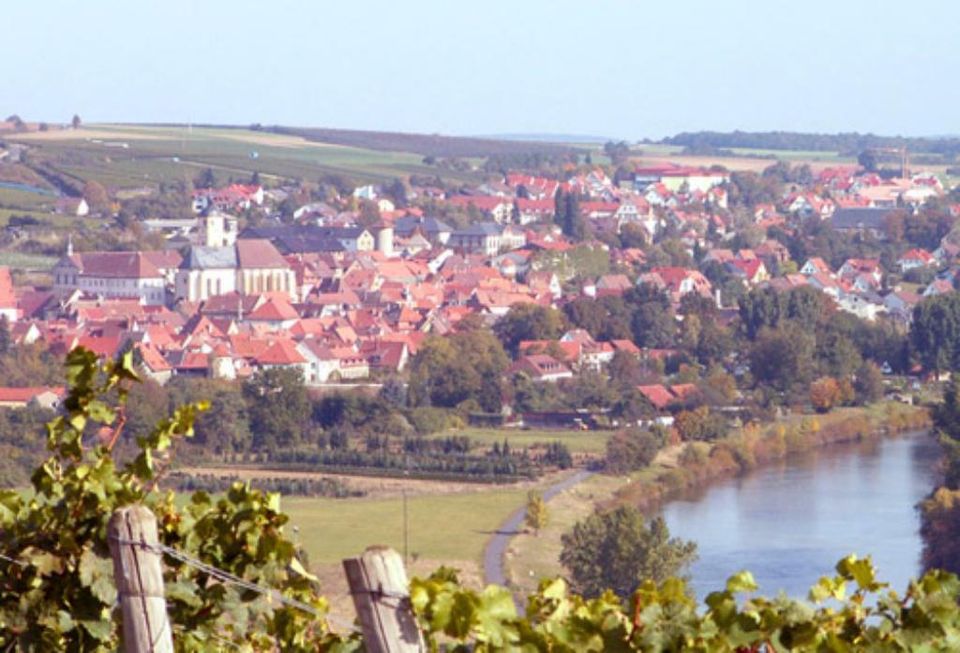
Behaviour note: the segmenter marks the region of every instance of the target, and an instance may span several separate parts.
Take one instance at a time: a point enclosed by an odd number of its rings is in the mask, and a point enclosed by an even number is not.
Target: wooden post
[[[156,519],[150,510],[139,504],[115,510],[108,525],[109,544],[113,561],[115,581],[122,610],[123,648],[125,653],[174,653],[172,635],[166,610],[161,556],[154,547],[158,542]]]
[[[370,653],[420,653],[426,650],[424,641],[415,619],[409,600],[408,582],[402,558],[398,552],[386,547],[370,547],[358,558],[345,559],[343,565],[363,634],[365,649]]]

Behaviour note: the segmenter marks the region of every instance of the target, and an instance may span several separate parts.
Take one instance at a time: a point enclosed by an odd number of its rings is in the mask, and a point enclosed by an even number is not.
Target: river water
[[[921,546],[915,504],[934,487],[939,447],[926,432],[859,443],[836,445],[767,466],[740,477],[720,481],[664,505],[663,514],[672,535],[698,542],[699,559],[689,571],[698,598],[723,587],[727,577],[746,567],[753,573],[764,596],[774,596],[781,590],[791,597],[802,598],[821,575],[833,574],[836,561],[849,554],[872,555],[881,579],[890,582],[901,594],[909,579],[918,575]]]

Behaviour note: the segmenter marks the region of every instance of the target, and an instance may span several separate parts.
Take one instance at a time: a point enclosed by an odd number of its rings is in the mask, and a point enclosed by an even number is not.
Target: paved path
[[[521,528],[525,515],[525,505],[514,511],[501,525],[487,544],[484,553],[484,576],[487,584],[507,585],[503,566],[505,554],[511,539],[521,532]],[[544,500],[548,501],[558,494],[584,481],[595,473],[588,470],[581,470],[548,487],[543,493]]]

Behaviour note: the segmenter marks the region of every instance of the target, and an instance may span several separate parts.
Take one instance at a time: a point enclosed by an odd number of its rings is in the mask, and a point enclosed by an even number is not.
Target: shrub
[[[660,445],[659,439],[648,430],[634,429],[627,429],[616,433],[607,441],[606,454],[606,468],[609,472],[617,474],[627,473],[647,466],[652,462],[656,455]]]

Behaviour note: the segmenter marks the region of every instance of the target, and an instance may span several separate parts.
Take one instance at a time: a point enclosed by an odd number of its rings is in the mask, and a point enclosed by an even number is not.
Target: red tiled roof
[[[27,404],[39,395],[48,392],[52,392],[62,399],[66,394],[66,388],[63,387],[39,386],[37,387],[0,387],[0,402],[9,403],[20,403]]]
[[[285,339],[281,339],[274,342],[256,357],[256,362],[262,365],[294,365],[306,362],[304,358],[297,349],[296,344],[291,340]]]
[[[288,263],[272,243],[266,239],[243,239],[236,242],[236,247],[239,268],[289,268]]]
[[[657,384],[655,385],[643,385],[637,386],[637,390],[642,394],[658,409],[663,409],[674,401],[674,396],[667,388],[662,385]]]

